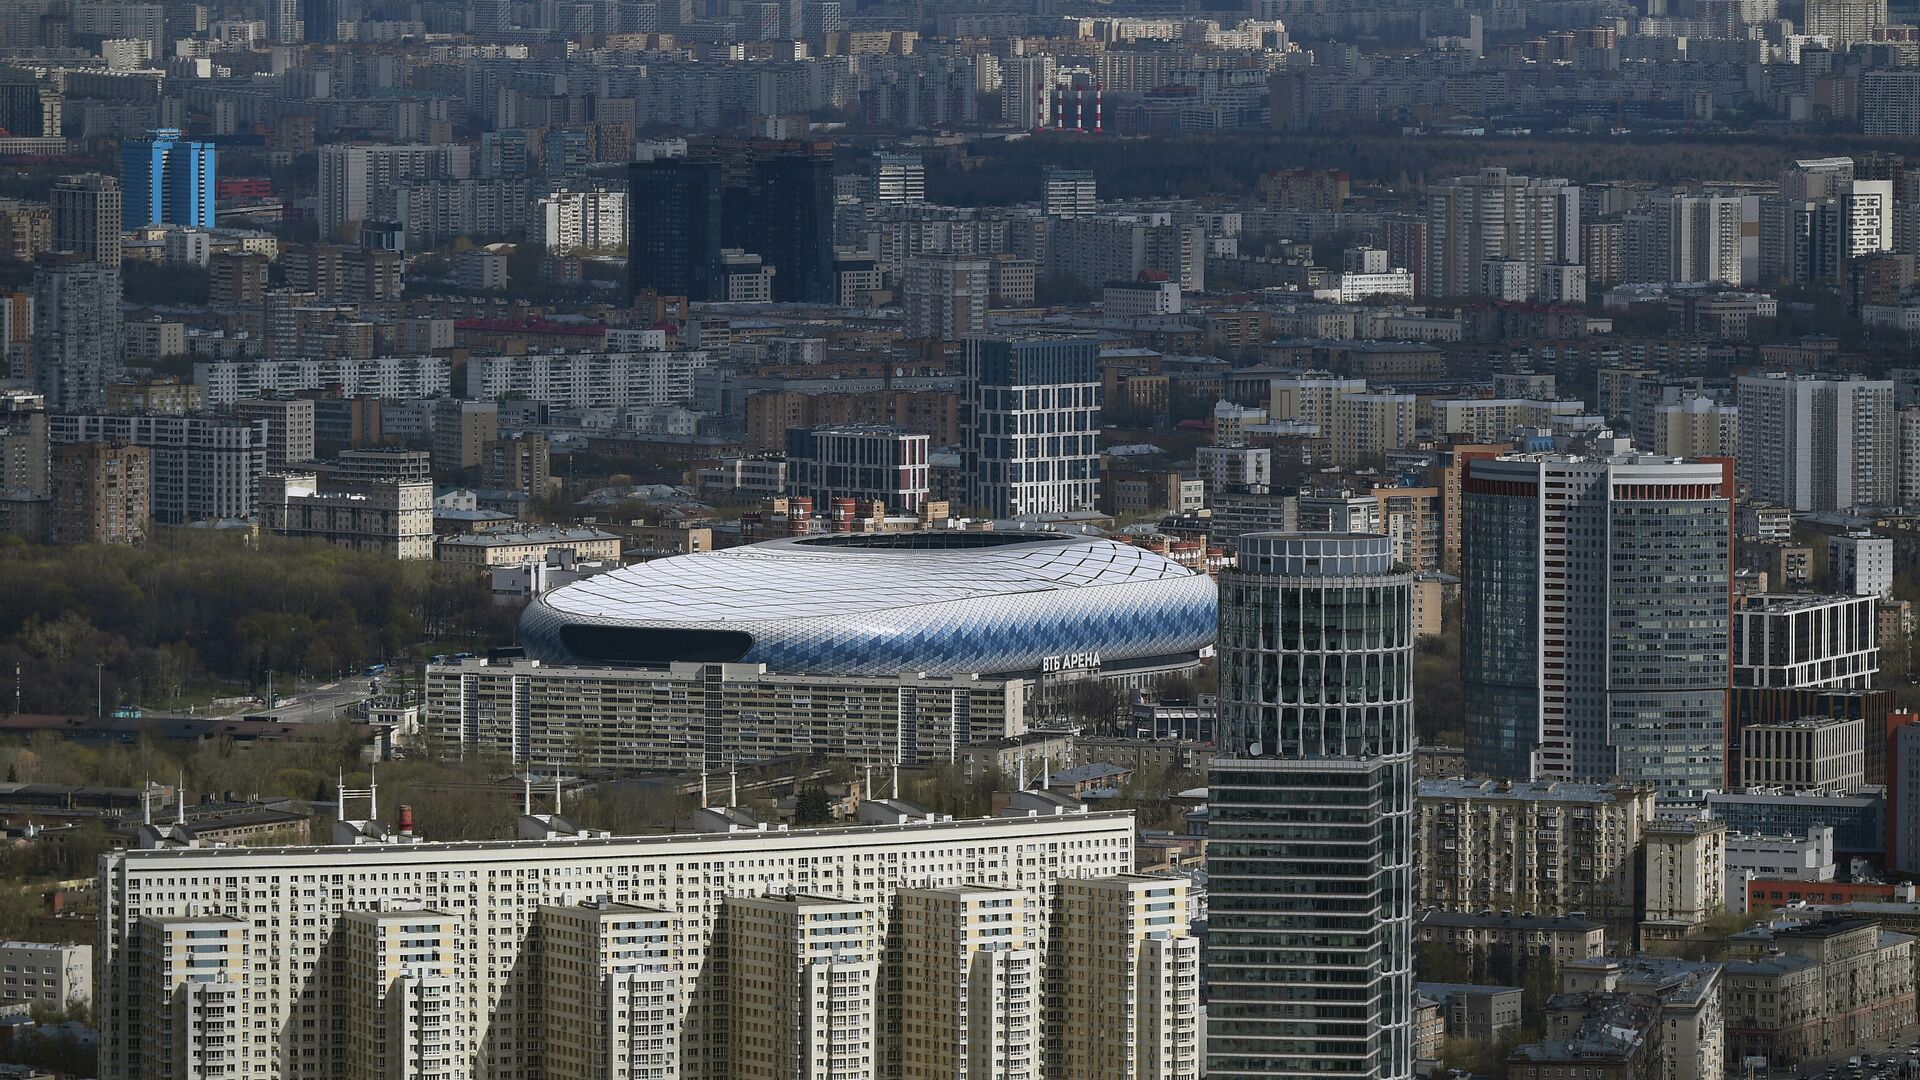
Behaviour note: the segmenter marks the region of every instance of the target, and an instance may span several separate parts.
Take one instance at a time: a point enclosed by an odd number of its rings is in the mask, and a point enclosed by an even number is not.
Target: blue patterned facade
[[[1103,540],[1039,540],[1056,546],[1036,571],[1035,551],[1023,551],[1018,580],[996,581],[996,572],[1007,570],[1006,552],[940,551],[876,559],[849,559],[787,547],[774,559],[726,558],[727,552],[685,556],[631,568],[628,582],[607,584],[608,575],[569,586],[533,603],[522,618],[520,639],[529,656],[553,663],[607,663],[607,656],[583,656],[563,642],[563,632],[578,627],[635,628],[672,633],[727,632],[751,639],[737,661],[762,664],[777,672],[870,676],[915,672],[937,675],[1005,673],[1040,669],[1048,657],[1097,652],[1104,663],[1195,653],[1212,645],[1217,627],[1217,591],[1211,579],[1145,552]],[[713,611],[705,593],[690,603],[674,603],[676,568],[645,570],[681,560],[710,560],[696,567],[705,572],[725,569],[728,586],[739,591],[738,618]],[[755,608],[784,608],[778,592],[808,590],[810,610],[769,618]],[[874,603],[859,579],[871,575],[878,593],[923,592],[925,601]],[[1116,549],[1125,569],[1088,573],[1087,558],[1106,559],[1110,553],[1091,544]],[[916,564],[931,560],[944,572],[915,575]],[[599,581],[595,595],[567,594]],[[941,582],[950,575],[967,582],[963,590]],[[621,603],[623,585],[630,589],[631,603]],[[765,575],[765,593],[752,580]]]

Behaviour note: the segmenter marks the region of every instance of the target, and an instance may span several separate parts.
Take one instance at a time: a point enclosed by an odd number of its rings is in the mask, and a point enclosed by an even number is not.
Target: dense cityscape
[[[1920,155],[1920,0],[679,0],[0,0],[0,1080],[1920,1080]]]

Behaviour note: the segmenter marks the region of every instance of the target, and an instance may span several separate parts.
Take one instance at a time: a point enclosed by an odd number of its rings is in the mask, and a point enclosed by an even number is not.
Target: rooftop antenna
[[[337,808],[336,819],[346,821],[346,811],[345,807],[347,794],[344,784],[344,770],[340,768],[337,772]]]
[[[557,773],[554,779],[554,808],[553,812],[556,817],[560,815],[562,811],[562,779]]]
[[[893,763],[892,770],[892,799],[896,801],[900,799],[900,790],[899,785],[900,781],[899,764],[897,760]]]
[[[531,797],[532,773],[523,773],[523,816],[531,816]]]
[[[369,764],[369,787],[366,792],[369,801],[368,816],[369,821],[378,821],[377,802],[377,796],[376,765]]]
[[[737,808],[738,802],[737,768],[731,768],[729,772],[730,778],[730,807]]]
[[[1026,762],[1025,755],[1020,755],[1017,760],[1017,791],[1024,791],[1027,787]]]
[[[1050,755],[1043,754],[1043,764],[1042,789],[1050,789]]]
[[[152,785],[150,774],[143,780],[142,797],[142,811],[143,825],[152,825],[150,797]]]
[[[871,765],[869,761],[863,768],[863,777],[862,800],[872,798],[872,786]]]
[[[185,799],[184,772],[181,771],[177,787],[177,813],[176,824],[185,825]]]
[[[703,809],[708,808],[709,804],[709,773],[703,768],[700,775],[700,804]]]

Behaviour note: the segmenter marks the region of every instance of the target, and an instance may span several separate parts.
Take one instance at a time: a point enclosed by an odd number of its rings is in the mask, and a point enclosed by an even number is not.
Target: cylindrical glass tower
[[[1221,575],[1218,647],[1220,670],[1219,756],[1212,760],[1209,788],[1208,1077],[1267,1080],[1332,1077],[1404,1080],[1412,1076],[1412,655],[1411,574],[1395,571],[1390,538],[1371,534],[1256,533],[1241,537],[1238,570]]]

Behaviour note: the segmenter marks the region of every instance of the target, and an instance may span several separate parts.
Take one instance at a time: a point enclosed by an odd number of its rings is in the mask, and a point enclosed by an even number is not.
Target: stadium
[[[676,661],[759,663],[776,672],[832,675],[1102,673],[1109,679],[1131,671],[1138,678],[1191,669],[1215,639],[1217,594],[1213,580],[1147,550],[1084,535],[1005,531],[929,531],[893,534],[834,534],[791,538],[643,563],[557,589],[531,604],[521,621],[521,643],[529,656],[551,663],[653,667]]]

